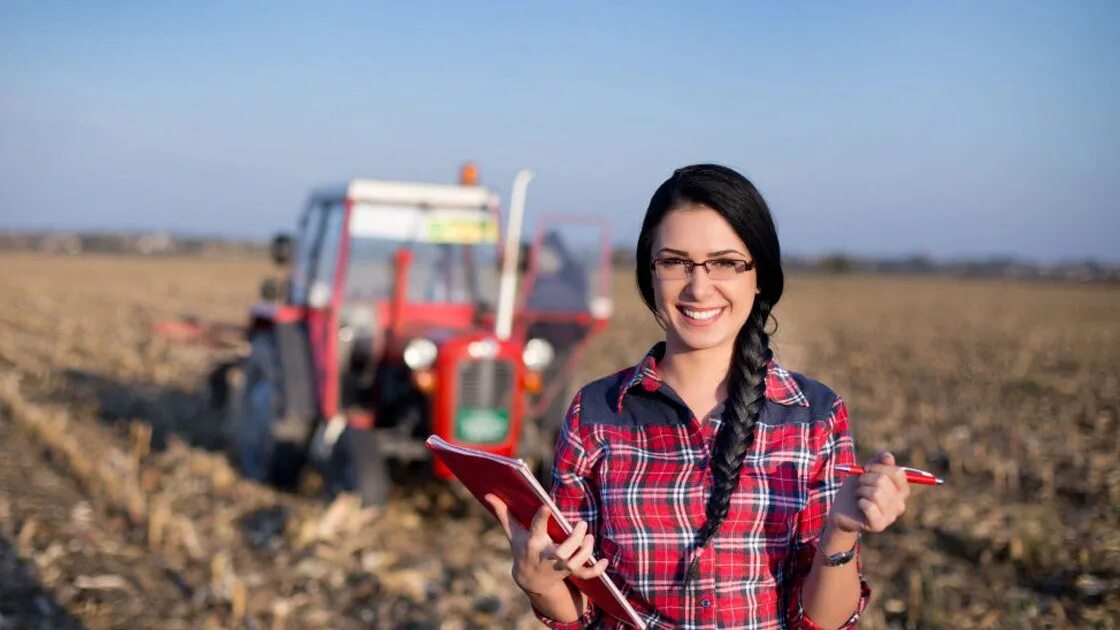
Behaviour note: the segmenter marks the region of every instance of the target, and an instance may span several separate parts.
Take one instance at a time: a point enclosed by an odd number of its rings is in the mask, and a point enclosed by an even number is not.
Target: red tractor
[[[423,440],[433,432],[452,442],[537,462],[546,475],[556,435],[570,398],[572,369],[590,338],[604,328],[610,315],[609,245],[604,224],[588,218],[542,218],[525,265],[519,265],[521,215],[530,174],[523,170],[515,180],[504,242],[500,242],[501,215],[498,194],[475,183],[473,168],[467,167],[460,186],[362,180],[313,190],[294,239],[280,235],[273,243],[273,260],[290,267],[285,287],[262,287],[265,301],[251,307],[248,334],[250,352],[238,363],[243,377],[227,402],[238,463],[248,476],[291,488],[309,463],[322,471],[330,491],[355,490],[367,504],[382,504],[388,493],[387,459],[429,459]],[[445,479],[451,474],[437,462],[434,474]]]

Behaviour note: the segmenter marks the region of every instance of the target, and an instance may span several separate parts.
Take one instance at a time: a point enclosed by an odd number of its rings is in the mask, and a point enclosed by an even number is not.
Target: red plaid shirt
[[[719,408],[704,421],[697,419],[674,391],[661,379],[656,363],[664,348],[660,343],[636,366],[585,386],[574,399],[557,445],[551,492],[560,510],[573,522],[586,519],[597,542],[596,556],[610,559],[608,573],[651,628],[818,628],[801,609],[800,588],[811,567],[819,535],[843,476],[834,473],[835,465],[855,463],[845,403],[824,386],[769,363],[766,379],[766,404],[758,422],[727,517],[706,550],[698,551],[695,536],[704,521],[712,480],[709,457],[720,422]],[[536,614],[550,628],[626,628],[594,606],[577,622],[561,623]],[[871,593],[861,575],[861,596],[857,609],[844,626],[853,628]],[[684,587],[684,573],[695,555],[700,555],[698,576]]]

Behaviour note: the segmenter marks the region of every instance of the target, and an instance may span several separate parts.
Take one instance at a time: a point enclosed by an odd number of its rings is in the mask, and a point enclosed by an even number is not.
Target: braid
[[[716,437],[711,462],[713,485],[706,509],[706,520],[696,536],[699,549],[706,547],[715,535],[728,514],[732,493],[737,487],[747,450],[753,438],[754,430],[765,402],[766,369],[772,354],[769,345],[769,336],[764,329],[773,306],[760,297],[746,324],[737,335],[727,385],[728,396],[723,410],[721,427]],[[685,584],[694,576],[697,568],[697,556],[689,569]]]

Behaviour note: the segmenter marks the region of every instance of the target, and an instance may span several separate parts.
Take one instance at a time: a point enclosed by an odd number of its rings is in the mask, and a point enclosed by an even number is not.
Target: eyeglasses
[[[653,260],[651,264],[652,269],[659,280],[681,280],[691,277],[695,267],[699,266],[704,268],[709,280],[729,280],[754,268],[754,262],[729,258],[720,258],[707,260],[699,262],[681,258],[672,257]]]

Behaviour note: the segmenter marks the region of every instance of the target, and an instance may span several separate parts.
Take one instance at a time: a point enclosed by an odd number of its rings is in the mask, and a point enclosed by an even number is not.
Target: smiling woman
[[[535,519],[529,531],[510,521],[500,500],[489,498],[511,540],[515,582],[527,593],[540,619],[553,628],[619,627],[563,579],[570,575],[585,578],[607,572],[651,628],[806,628],[854,626],[871,593],[861,575],[858,557],[859,533],[885,529],[904,511],[908,488],[905,476],[887,453],[875,457],[862,475],[842,476],[836,467],[855,464],[845,402],[823,384],[784,369],[773,360],[767,326],[784,288],[778,239],[768,207],[755,187],[737,172],[713,164],[680,168],[653,194],[637,243],[635,275],[641,296],[666,335],[636,366],[584,386],[572,403],[555,452],[552,494],[557,507],[578,524],[569,540],[554,545],[545,530],[546,516]],[[601,560],[593,566],[586,564],[594,549]]]

